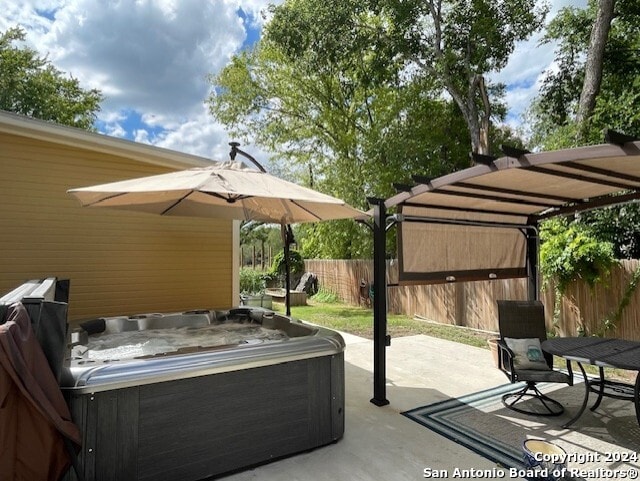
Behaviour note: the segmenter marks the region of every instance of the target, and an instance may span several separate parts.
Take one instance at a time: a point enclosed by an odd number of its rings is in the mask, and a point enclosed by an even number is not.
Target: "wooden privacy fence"
[[[498,330],[496,300],[501,299],[527,299],[527,279],[508,279],[434,285],[406,286],[392,286],[387,289],[388,313],[419,317],[445,324],[464,326],[494,332]],[[541,292],[541,299],[545,306],[548,329],[564,336],[577,335],[582,329],[588,333],[596,333],[602,330],[602,320],[616,311],[634,273],[640,267],[640,260],[624,260],[614,268],[606,282],[592,289],[583,282],[574,282],[563,296],[558,323],[553,325],[554,291],[551,285]],[[373,280],[373,262],[369,260],[305,260],[305,270],[317,274],[320,287],[337,295],[341,301],[354,305],[366,304],[361,283],[370,284]],[[605,336],[640,340],[640,285],[632,296],[619,321],[615,323],[615,327],[605,332]],[[387,283],[392,284],[397,283],[397,262],[387,260]]]

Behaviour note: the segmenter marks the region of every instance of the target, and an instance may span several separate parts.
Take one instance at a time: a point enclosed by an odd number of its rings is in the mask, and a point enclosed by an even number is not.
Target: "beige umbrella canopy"
[[[211,167],[191,169],[135,179],[69,190],[84,206],[117,208],[164,215],[190,216],[260,221],[284,224],[366,217],[364,213],[350,206],[341,200],[245,166],[239,162],[215,162]]]
[[[215,162],[209,167],[197,168],[117,182],[69,190],[84,206],[117,208],[163,215],[187,216],[260,221],[281,224],[284,228],[287,224],[351,218],[367,218],[366,214],[350,206],[341,200],[272,176],[263,171],[249,168],[238,162]],[[288,257],[289,244],[293,242],[290,228],[283,229],[287,269],[286,282],[286,313],[290,314],[290,287]]]

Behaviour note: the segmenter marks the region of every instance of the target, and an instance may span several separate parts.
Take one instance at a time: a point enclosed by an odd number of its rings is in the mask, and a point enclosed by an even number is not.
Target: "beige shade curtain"
[[[461,221],[460,225],[451,223],[441,224],[442,216],[441,212],[415,207],[402,207],[402,213],[405,218],[399,225],[399,280],[400,284],[458,282],[465,281],[520,277],[527,277],[526,258],[526,238],[522,228],[512,227],[496,227],[501,224],[508,225],[515,219],[504,216],[486,216],[482,221],[494,223],[492,227],[472,225],[475,219],[470,219],[468,214],[460,213],[449,215],[447,219]]]

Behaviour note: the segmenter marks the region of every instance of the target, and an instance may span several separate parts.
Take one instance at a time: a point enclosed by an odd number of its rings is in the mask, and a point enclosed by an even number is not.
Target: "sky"
[[[220,71],[236,53],[259,40],[266,8],[269,3],[279,4],[279,0],[4,0],[0,17],[0,31],[20,25],[27,33],[26,43],[48,59],[59,69],[78,79],[83,88],[98,88],[105,97],[98,115],[97,129],[102,133],[218,160],[228,160],[229,142],[233,140],[208,112],[205,102],[211,88],[207,77]],[[507,86],[508,124],[515,127],[520,126],[522,113],[538,90],[544,71],[553,65],[553,45],[540,46],[539,35],[518,45],[506,68],[490,76],[492,80],[504,82]],[[551,8],[549,19],[563,6],[572,5],[584,7],[587,0],[550,0]],[[251,144],[240,146],[262,162],[268,162],[268,154]]]

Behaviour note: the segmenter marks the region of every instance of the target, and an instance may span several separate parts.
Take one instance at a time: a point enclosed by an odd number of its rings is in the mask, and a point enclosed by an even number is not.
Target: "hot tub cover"
[[[65,445],[65,438],[78,448],[82,442],[78,427],[73,423],[66,403],[45,356],[34,334],[27,311],[21,303],[15,303],[8,308],[5,324],[0,324],[0,447],[0,472],[5,479],[37,481],[59,480],[69,467],[70,457]]]

